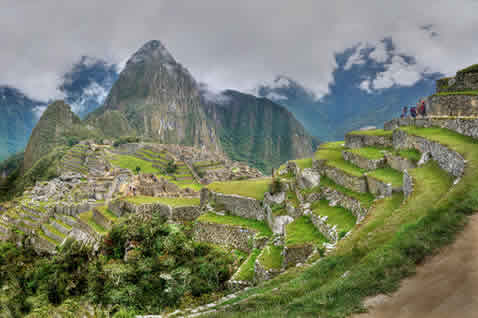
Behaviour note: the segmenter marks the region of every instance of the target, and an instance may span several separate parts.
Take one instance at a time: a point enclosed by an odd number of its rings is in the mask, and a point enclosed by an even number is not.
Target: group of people
[[[410,115],[412,118],[416,118],[418,114],[419,115],[423,117],[427,116],[426,115],[426,105],[425,100],[421,100],[421,101],[417,103],[417,105],[410,108]],[[408,116],[408,108],[409,107],[405,106],[400,117],[403,118],[409,117]]]

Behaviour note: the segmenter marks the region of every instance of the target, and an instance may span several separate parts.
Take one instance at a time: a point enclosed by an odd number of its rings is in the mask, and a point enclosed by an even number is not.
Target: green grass
[[[257,258],[261,252],[262,251],[258,249],[254,249],[240,267],[234,277],[235,280],[244,281],[253,281],[254,275],[254,265]]]
[[[291,161],[295,162],[300,169],[311,168],[312,168],[312,163],[313,159],[311,158],[305,158],[301,159],[293,160]]]
[[[66,235],[57,230],[57,229],[50,224],[45,224],[45,227],[48,228],[49,231],[58,236],[65,239]]]
[[[384,158],[384,153],[385,151],[389,151],[391,149],[383,149],[371,147],[362,147],[364,148],[348,149],[348,151],[353,153],[361,157],[372,160],[376,160]]]
[[[101,206],[96,208],[102,215],[110,221],[112,222],[116,222],[118,219],[118,217],[110,211],[107,207],[108,206]]]
[[[344,208],[336,206],[334,207],[329,206],[329,202],[325,200],[321,200],[314,203],[311,207],[313,213],[317,215],[324,216],[328,216],[327,223],[329,224],[337,226],[338,232],[344,231],[348,232],[355,226],[356,222],[356,217],[349,211]]]
[[[200,202],[200,198],[185,198],[179,197],[175,198],[161,197],[137,196],[132,197],[124,197],[124,200],[139,205],[144,204],[148,204],[161,203],[172,207],[191,206],[199,206]]]
[[[347,133],[350,135],[357,135],[376,136],[392,136],[393,132],[392,130],[374,129],[374,130],[354,131]]]
[[[418,162],[421,158],[421,154],[418,150],[414,149],[403,149],[397,151],[396,154],[402,157],[414,162]]]
[[[292,246],[306,244],[311,244],[320,245],[325,242],[327,242],[327,240],[315,227],[312,222],[309,218],[305,216],[301,216],[293,221],[286,226],[286,238],[285,242],[286,246]]]
[[[469,90],[471,91],[460,91],[442,92],[436,93],[433,95],[437,96],[441,96],[458,95],[464,95],[477,96],[478,94],[478,90],[473,91]]]
[[[54,219],[54,221],[63,227],[69,230],[73,229],[72,228],[71,226],[63,222],[62,220],[58,219]]]
[[[399,187],[403,185],[403,173],[389,167],[379,169],[369,172],[367,175],[383,182],[388,184],[388,183],[392,184],[392,187]]]
[[[266,269],[279,269],[282,267],[283,257],[281,254],[283,249],[283,246],[267,245],[263,250],[261,254],[258,256],[258,260],[262,266]]]
[[[84,212],[79,214],[78,217],[81,220],[85,223],[89,225],[93,230],[101,235],[103,235],[107,233],[107,229],[96,223],[92,218],[92,211],[87,211],[89,212]]]
[[[132,171],[132,172],[136,174],[136,167],[140,167],[141,169],[140,173],[150,173],[157,174],[161,172],[156,168],[152,167],[153,163],[131,156],[127,155],[114,155],[114,159],[110,160],[113,165],[124,169],[128,169]]]
[[[208,185],[207,188],[212,191],[221,193],[226,194],[233,194],[247,197],[254,198],[258,200],[263,200],[265,193],[269,191],[269,186],[271,183],[271,178],[262,178],[258,179],[253,179],[237,181],[221,182],[215,182]]]
[[[333,189],[359,201],[362,207],[367,208],[369,208],[372,204],[375,199],[374,195],[370,193],[363,193],[355,192],[349,189],[337,184],[330,179],[324,176],[322,176],[320,181],[320,185],[323,187],[327,187]]]
[[[402,193],[397,193],[390,197],[377,201],[359,227],[345,240],[340,241],[336,251],[305,270],[295,268],[278,277],[242,294],[238,298],[229,300],[228,304],[235,304],[226,311],[210,316],[215,317],[310,317],[314,316],[333,317],[347,317],[364,309],[361,304],[365,297],[381,294],[390,294],[399,287],[400,280],[414,272],[416,264],[423,262],[424,258],[435,253],[438,248],[453,241],[455,234],[462,229],[466,215],[478,209],[478,146],[475,140],[448,131],[432,128],[414,129],[413,133],[418,136],[433,138],[460,153],[468,160],[464,175],[460,182],[452,187],[452,178],[435,163],[431,162],[409,171],[415,181],[415,191],[405,202]],[[239,304],[245,298],[249,300]]]
[[[51,238],[45,234],[42,230],[38,230],[37,233],[37,235],[46,240],[54,245],[58,245],[62,242],[59,242]]]
[[[473,64],[475,65],[472,65],[458,71],[456,72],[459,73],[463,73],[474,72],[478,72],[478,64]]]
[[[272,236],[272,232],[267,225],[263,222],[231,215],[225,215],[223,216],[212,213],[207,213],[200,216],[197,220],[199,222],[207,222],[227,225],[245,227],[258,232],[260,236],[265,236],[269,237]]]
[[[196,192],[198,192],[205,186],[201,184],[200,184],[195,181],[191,182],[190,180],[169,180],[170,182],[175,184],[179,186],[182,189],[189,188]]]
[[[315,155],[315,158],[319,160],[326,160],[326,165],[337,168],[352,176],[361,177],[365,171],[365,170],[358,167],[343,159],[342,155],[342,151],[346,149],[342,144],[334,143],[330,143],[328,144],[324,144],[320,146]]]

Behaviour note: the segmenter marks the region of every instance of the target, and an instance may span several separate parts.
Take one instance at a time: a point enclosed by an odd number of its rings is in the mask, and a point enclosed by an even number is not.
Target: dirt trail
[[[445,248],[422,265],[418,267],[415,275],[403,281],[399,290],[390,296],[379,296],[368,299],[365,304],[371,309],[368,314],[354,315],[354,318],[453,318],[470,318],[478,317],[478,215],[473,215],[469,223],[453,244]]]

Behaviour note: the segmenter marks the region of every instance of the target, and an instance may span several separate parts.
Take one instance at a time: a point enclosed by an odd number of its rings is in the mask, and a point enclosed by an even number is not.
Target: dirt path
[[[465,229],[453,244],[445,248],[437,255],[431,258],[424,264],[417,268],[417,274],[403,281],[399,290],[390,297],[386,296],[379,296],[368,299],[365,304],[370,308],[369,314],[355,315],[354,318],[456,318],[467,318],[478,317],[478,215],[474,215]]]

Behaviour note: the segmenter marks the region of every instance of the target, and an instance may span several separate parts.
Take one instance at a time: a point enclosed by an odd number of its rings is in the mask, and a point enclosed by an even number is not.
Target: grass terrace
[[[261,254],[259,255],[258,260],[262,266],[266,269],[280,269],[282,266],[283,260],[283,256],[281,255],[283,248],[282,246],[268,245],[263,249],[263,250]]]
[[[200,198],[179,198],[181,197],[176,198],[160,197],[138,196],[132,197],[124,197],[123,199],[127,201],[138,205],[145,204],[150,204],[159,203],[171,206],[171,207],[194,206],[199,206],[200,202]]]
[[[300,169],[312,168],[313,158],[304,158],[302,159],[293,160],[291,161],[295,162]]]
[[[353,131],[346,134],[351,135],[357,135],[376,136],[392,136],[393,132],[392,130],[376,129],[372,130],[361,130]]]
[[[265,193],[269,191],[269,186],[272,180],[271,178],[261,178],[257,179],[253,179],[236,181],[220,182],[215,182],[208,185],[207,187],[210,191],[226,194],[233,194],[253,198],[259,200],[263,200]]]
[[[388,183],[392,184],[393,187],[399,187],[403,185],[403,173],[400,172],[389,167],[384,167],[386,168],[383,168],[368,172],[367,175],[383,182],[388,184]]]
[[[311,207],[313,213],[320,216],[328,216],[327,223],[332,225],[336,225],[339,232],[343,231],[347,232],[351,230],[355,226],[356,222],[356,217],[349,211],[341,207],[335,206],[336,207],[329,206],[329,202],[325,200],[321,200],[314,203]]]
[[[457,95],[465,95],[474,96],[478,96],[478,91],[453,91],[451,92],[441,92],[433,94],[436,96],[440,96]]]
[[[131,156],[127,155],[115,155],[113,159],[110,160],[113,165],[125,169],[129,169],[136,175],[136,167],[141,167],[140,173],[149,173],[158,174],[160,173],[159,169],[152,167],[153,163]]]
[[[197,220],[199,222],[207,222],[227,225],[245,227],[258,232],[260,236],[265,236],[269,237],[272,236],[272,232],[267,225],[263,222],[231,215],[219,215],[212,213],[207,213],[200,216]]]
[[[357,155],[364,158],[371,160],[376,160],[384,158],[385,153],[386,151],[390,151],[392,149],[386,148],[381,148],[383,149],[371,147],[362,147],[364,148],[348,149],[346,150]]]
[[[59,242],[51,238],[44,233],[43,230],[39,229],[41,230],[37,230],[36,234],[40,237],[55,245],[58,245],[62,242]]]
[[[101,206],[95,208],[106,218],[112,222],[116,222],[118,219],[118,217],[110,211],[107,207],[108,206]]]
[[[332,143],[328,143],[320,146],[315,155],[315,158],[319,160],[325,160],[327,165],[339,169],[352,176],[360,177],[364,175],[365,170],[358,167],[343,159],[342,155],[342,151],[346,149],[343,144],[343,142],[336,142]]]
[[[258,249],[254,249],[240,267],[234,277],[235,280],[244,281],[253,281],[254,275],[254,265],[257,258],[261,252],[262,251]]]
[[[80,220],[87,224],[96,232],[102,235],[106,234],[107,233],[107,229],[106,229],[100,225],[95,222],[92,217],[93,212],[91,211],[87,211],[89,212],[84,212],[79,214],[78,217]]]
[[[305,216],[301,216],[293,221],[286,226],[286,240],[285,242],[286,246],[290,246],[306,244],[311,244],[320,245],[325,242],[327,242],[327,240],[315,227],[312,222],[309,218]]]
[[[412,161],[414,162],[418,162],[419,161],[421,157],[421,153],[418,150],[414,149],[403,149],[397,151],[396,154],[402,157]]]

